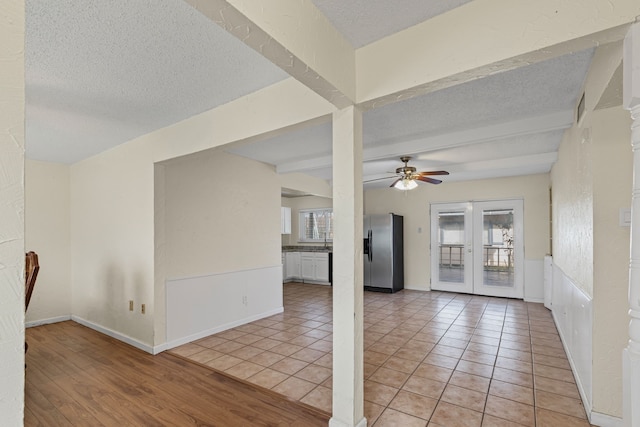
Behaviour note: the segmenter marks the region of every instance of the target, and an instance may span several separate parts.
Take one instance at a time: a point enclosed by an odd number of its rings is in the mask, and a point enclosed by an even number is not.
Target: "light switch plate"
[[[620,208],[619,213],[619,225],[622,227],[629,227],[631,224],[631,209],[629,208]]]

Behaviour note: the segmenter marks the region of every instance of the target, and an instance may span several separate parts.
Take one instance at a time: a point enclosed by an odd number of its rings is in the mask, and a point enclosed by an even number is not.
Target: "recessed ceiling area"
[[[403,155],[412,155],[411,165],[420,170],[447,169],[451,174],[442,181],[455,181],[543,173],[549,172],[557,157],[557,152],[564,130],[571,126],[575,116],[574,111],[593,53],[593,48],[472,81],[428,94],[367,111],[363,114],[364,182],[392,176],[388,173],[403,165],[398,158]],[[278,171],[283,173],[300,172],[327,180],[332,180],[331,156],[332,144],[331,123],[323,123],[244,145],[238,148],[230,147],[226,151],[275,165]],[[367,182],[365,188],[383,187],[387,181]]]

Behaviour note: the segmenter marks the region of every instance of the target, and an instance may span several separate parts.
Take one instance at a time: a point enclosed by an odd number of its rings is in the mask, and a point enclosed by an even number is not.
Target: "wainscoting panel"
[[[222,273],[203,276],[166,280],[166,301],[167,349],[228,329],[275,314],[283,312],[282,285],[282,267],[279,265],[270,267]]]
[[[551,255],[546,255],[543,262],[544,264],[543,271],[544,277],[543,281],[544,293],[544,306],[549,309],[552,310],[553,276],[553,259]]]
[[[544,265],[542,259],[525,259],[524,268],[525,266],[524,277],[524,300],[530,302],[542,303],[544,298],[544,289],[543,285],[544,281]]]
[[[591,414],[592,402],[592,326],[593,317],[592,299],[587,295],[558,267],[554,263],[552,277],[553,282],[552,289],[552,313],[575,377],[587,414]]]

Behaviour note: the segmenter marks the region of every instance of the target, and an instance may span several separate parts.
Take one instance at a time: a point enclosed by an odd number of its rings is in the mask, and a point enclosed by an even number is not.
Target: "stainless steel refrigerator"
[[[387,292],[391,293],[404,288],[403,234],[403,217],[395,214],[380,214],[378,215],[365,215],[364,220],[364,284],[365,290]]]

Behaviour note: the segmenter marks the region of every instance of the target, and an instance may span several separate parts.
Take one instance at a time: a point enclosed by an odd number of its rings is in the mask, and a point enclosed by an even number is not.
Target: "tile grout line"
[[[533,406],[510,398],[502,398],[532,407],[534,412],[533,423],[537,424],[537,377],[534,373],[533,332],[539,333],[531,328],[536,321],[531,318],[539,318],[544,324],[547,319],[531,313],[532,304],[488,297],[480,297],[457,294],[448,294],[432,291],[426,296],[409,291],[400,295],[376,295],[366,299],[363,305],[365,341],[368,329],[375,338],[364,346],[365,353],[378,343],[393,346],[393,353],[385,355],[384,361],[367,365],[375,367],[364,379],[396,390],[385,405],[377,404],[370,400],[368,402],[382,408],[374,418],[376,423],[387,409],[392,410],[390,405],[402,391],[435,400],[435,405],[428,418],[423,418],[403,410],[393,409],[409,416],[421,418],[427,422],[432,420],[439,406],[448,387],[453,386],[472,392],[479,391],[464,385],[456,385],[450,382],[456,372],[476,377],[478,372],[470,373],[458,369],[462,361],[477,365],[490,366],[492,371],[488,381],[480,422],[484,422],[487,415],[486,410],[492,386],[496,380],[494,376],[499,360],[505,359],[514,364],[521,362],[526,363],[516,352],[523,352],[518,347],[521,340],[504,339],[506,332],[515,336],[522,336],[517,330],[526,331],[528,335],[527,346],[530,359],[531,390],[533,394]],[[296,318],[309,322],[316,321],[320,324],[308,326],[309,330],[295,335],[285,341],[276,340],[282,345],[316,330],[327,332],[326,327],[333,328],[330,299],[319,292],[309,292],[312,288],[303,287],[291,289],[297,291],[285,293],[285,312],[267,319],[277,318],[272,325],[261,326],[262,330],[279,324],[280,328],[271,328],[281,333],[294,328]],[[426,365],[451,371],[437,399],[404,388],[412,378],[423,378],[415,375],[419,367]],[[330,351],[312,349],[324,355],[309,362],[302,360],[305,366],[291,374],[283,373],[287,377],[268,388],[272,389],[292,377],[313,383],[313,387],[296,400],[301,401],[322,387],[331,389],[326,384],[331,377],[319,382],[309,381],[296,376],[299,372],[312,366],[330,369],[326,366],[315,364],[318,360],[333,353]],[[268,338],[248,329],[241,330],[244,325],[235,329],[245,335],[252,334],[262,338],[248,344],[235,340],[241,337],[236,337],[226,341],[242,344],[244,346],[223,354],[231,356],[229,353],[245,348],[254,348],[262,350],[258,354],[242,359],[242,362],[255,363],[248,360],[270,350],[252,345]],[[402,350],[423,351],[413,347],[404,347],[410,342],[421,342],[430,348],[417,360],[412,357],[408,359],[395,355]],[[387,384],[383,378],[370,379],[383,368],[405,375],[401,383]],[[444,367],[426,361],[432,355],[455,358],[455,364]],[[410,361],[414,366],[408,371],[385,365],[395,358]],[[480,348],[470,349],[471,344],[491,346],[488,342],[494,338],[498,338],[495,352],[486,353]],[[330,333],[323,338],[312,337],[315,341],[300,345],[299,350],[286,356],[282,354],[284,360],[297,352],[302,351],[321,341],[330,342],[325,339]],[[500,316],[500,330],[496,331],[492,328],[482,328],[482,321],[488,321],[487,326],[492,324],[491,316]],[[428,333],[427,327],[433,323],[432,332],[426,342],[414,337],[421,333]],[[383,339],[388,338],[398,338],[393,333],[404,332],[392,345]],[[273,363],[267,366],[258,363],[261,369],[247,378],[271,368]],[[481,330],[499,332],[499,337],[492,337],[493,334],[478,334]],[[461,405],[461,401],[450,405],[479,412],[479,411]],[[370,329],[382,323],[383,334]],[[488,364],[483,361],[482,356],[493,357],[492,363]],[[367,321],[376,311],[382,315]],[[501,368],[507,371],[513,371],[512,365]],[[526,329],[522,328],[522,320],[526,316]],[[468,326],[468,317],[472,319],[474,326]],[[556,369],[565,369],[550,365],[544,365]],[[542,325],[536,325],[537,330],[545,327]],[[512,342],[506,347],[502,347],[505,342]],[[200,346],[203,350],[216,349]],[[518,384],[507,381],[511,387]],[[307,302],[310,300],[320,300],[321,302]],[[285,316],[288,307],[290,316]],[[431,381],[441,381],[427,377]],[[504,349],[504,356],[499,356]],[[486,378],[482,373],[479,378]],[[421,315],[427,311],[429,315]],[[447,348],[451,349],[452,353],[448,352]],[[517,369],[513,372],[523,372]]]

